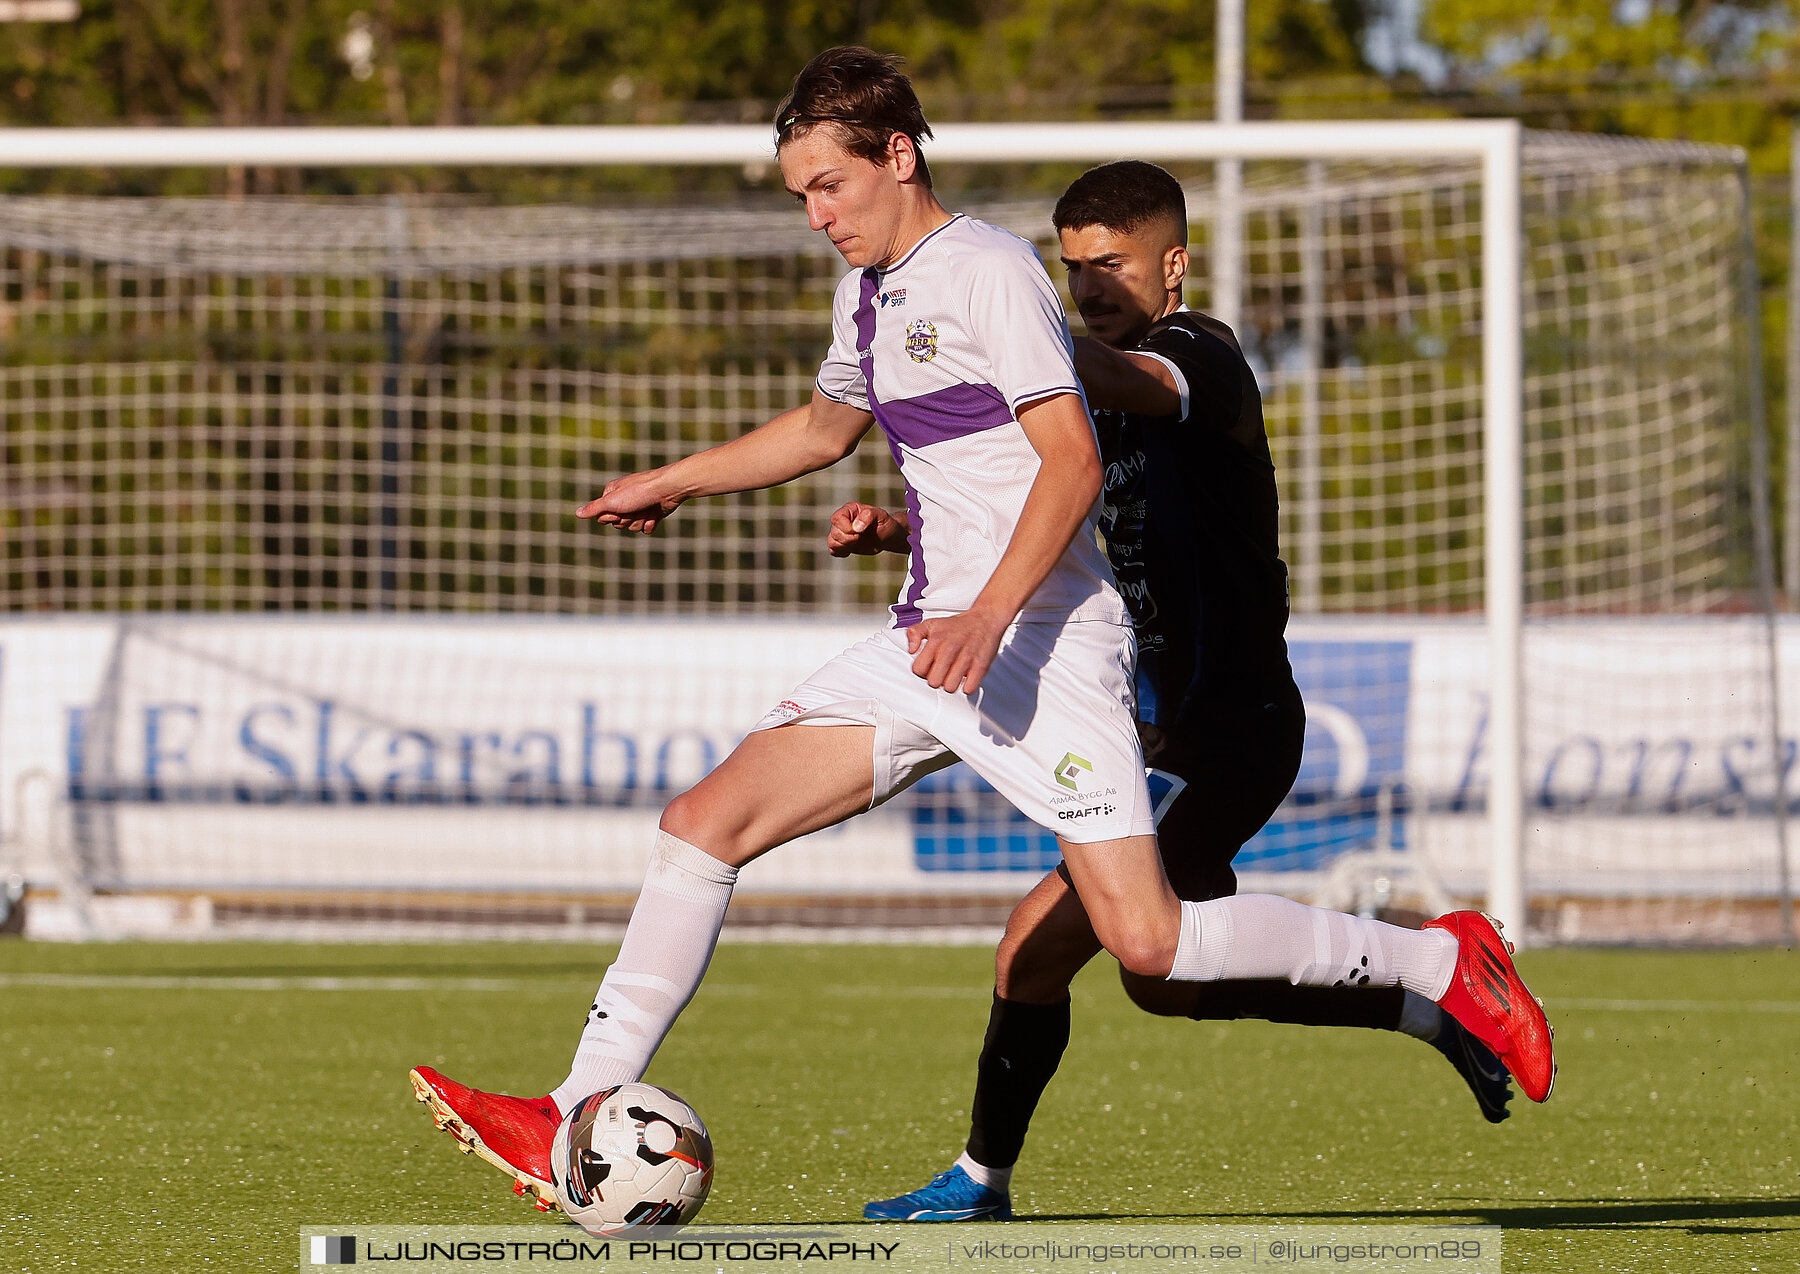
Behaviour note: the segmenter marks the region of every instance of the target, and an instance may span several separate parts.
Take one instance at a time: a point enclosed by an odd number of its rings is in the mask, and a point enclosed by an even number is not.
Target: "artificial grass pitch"
[[[1559,950],[1524,954],[1521,971],[1548,1002],[1563,1065],[1554,1097],[1542,1108],[1515,1097],[1513,1119],[1493,1128],[1435,1050],[1389,1033],[1155,1019],[1135,1011],[1099,960],[1076,986],[1073,1042],[1041,1109],[1013,1186],[1020,1217],[1198,1222],[1484,1222],[1506,1227],[1506,1269],[1592,1271],[1800,1270],[1800,956],[1790,952],[1694,953]],[[405,1071],[424,1062],[476,1086],[533,1095],[560,1080],[609,949],[571,946],[32,945],[0,943],[0,1266],[13,1270],[290,1268],[300,1225],[556,1223],[514,1199],[503,1176],[453,1146],[411,1098]],[[703,1221],[764,1224],[855,1221],[865,1200],[916,1188],[962,1149],[974,1063],[989,1007],[990,953],[974,948],[727,945],[646,1077],[690,1099],[711,1127],[720,1165]]]

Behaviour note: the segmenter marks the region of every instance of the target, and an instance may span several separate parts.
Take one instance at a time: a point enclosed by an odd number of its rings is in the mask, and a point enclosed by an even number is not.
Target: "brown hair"
[[[893,135],[906,134],[919,154],[916,171],[920,180],[929,190],[932,179],[922,151],[922,141],[933,136],[909,79],[900,71],[904,59],[858,46],[837,46],[819,53],[799,73],[775,114],[776,150],[826,124],[848,152],[876,164],[885,163]]]

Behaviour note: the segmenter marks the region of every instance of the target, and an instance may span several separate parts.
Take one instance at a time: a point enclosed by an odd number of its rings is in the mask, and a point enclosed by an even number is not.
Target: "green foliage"
[[[930,108],[942,118],[1063,117],[1139,111],[1211,113],[1214,7],[1185,0],[860,0],[853,4],[806,0],[503,0],[479,5],[443,0],[91,0],[76,23],[0,25],[0,126],[112,123],[558,123],[764,118],[806,57],[832,43],[863,41],[904,54]],[[1800,46],[1800,0],[1544,0],[1433,0],[1422,7],[1420,37],[1440,53],[1448,81],[1430,89],[1403,75],[1384,82],[1371,71],[1362,46],[1384,0],[1261,0],[1247,9],[1247,63],[1255,112],[1283,115],[1455,111],[1519,114],[1540,125],[1747,144],[1772,167],[1785,144],[1789,69]],[[1749,77],[1768,91],[1720,93]],[[243,181],[280,188],[278,175],[250,173]]]
[[[8,125],[126,122],[553,123],[661,118],[671,110],[707,115],[706,104],[751,103],[759,120],[807,57],[833,43],[863,41],[904,54],[927,94],[1004,111],[1025,102],[1103,99],[1109,92],[1210,86],[1213,64],[1212,7],[1178,0],[996,0],[972,6],[949,0],[755,3],[741,0],[511,0],[474,6],[459,0],[268,0],[93,0],[75,24],[16,24],[0,29],[0,118]],[[1280,0],[1252,6],[1250,70],[1261,79],[1364,72],[1358,36],[1367,21],[1365,0]],[[369,33],[366,55],[358,60],[347,40],[357,28]]]
[[[865,42],[903,54],[935,118],[996,118],[1166,110],[1211,113],[1213,11],[1183,0],[994,0],[972,6],[950,0],[754,3],[750,0],[504,0],[480,5],[451,0],[92,0],[73,24],[0,24],[0,126],[86,126],[128,124],[549,124],[702,121],[763,122],[807,58],[832,43]],[[0,189],[123,193],[343,193],[382,189],[486,192],[548,200],[601,189],[663,195],[681,185],[721,185],[720,176],[620,173],[304,173],[255,168],[236,172],[35,172],[0,176]],[[1368,81],[1358,39],[1373,0],[1280,0],[1251,7],[1249,71],[1259,82],[1325,74]]]
[[[1800,47],[1800,5],[1793,0],[1735,0],[1731,4],[1692,0],[1555,0],[1523,5],[1514,0],[1434,0],[1424,7],[1420,36],[1444,56],[1450,81],[1466,91],[1489,90],[1495,95],[1482,104],[1487,111],[1521,115],[1535,126],[1742,145],[1760,162],[1786,169],[1787,119],[1792,115],[1791,57]]]

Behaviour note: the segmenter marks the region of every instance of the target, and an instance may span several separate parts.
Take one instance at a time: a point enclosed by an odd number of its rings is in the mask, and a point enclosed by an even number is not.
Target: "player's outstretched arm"
[[[874,421],[871,413],[830,398],[815,390],[811,404],[782,414],[745,435],[660,468],[633,473],[609,482],[600,496],[579,507],[577,516],[636,533],[649,534],[684,502],[692,498],[772,487],[825,467],[849,454]]]
[[[1180,409],[1181,395],[1170,368],[1160,360],[1145,355],[1126,353],[1086,336],[1074,338],[1074,363],[1090,406],[1096,409],[1122,411],[1157,417],[1173,415]]]
[[[1063,392],[1020,407],[1017,417],[1041,462],[1012,537],[993,574],[967,613],[924,621],[907,629],[909,650],[916,655],[912,670],[935,688],[975,694],[1005,632],[1059,560],[1086,519],[1102,488],[1102,471],[1091,422],[1079,396]]]
[[[874,555],[882,552],[909,553],[910,523],[904,514],[891,514],[880,507],[853,501],[845,504],[832,514],[827,537],[827,546],[831,556]]]

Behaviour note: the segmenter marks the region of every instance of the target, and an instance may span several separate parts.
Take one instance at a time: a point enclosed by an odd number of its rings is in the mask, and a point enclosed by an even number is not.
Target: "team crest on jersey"
[[[910,323],[906,330],[906,351],[911,360],[917,363],[929,362],[934,358],[938,350],[938,332],[931,322],[921,319]]]
[[[906,301],[907,292],[906,288],[898,288],[879,294],[878,303],[884,308],[898,308],[904,305]]]

